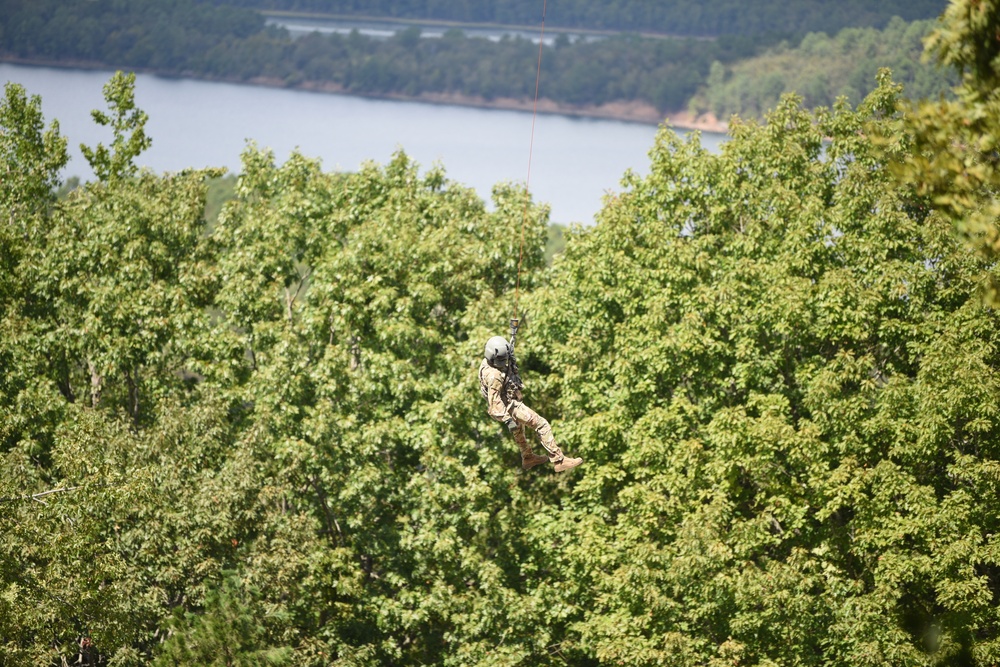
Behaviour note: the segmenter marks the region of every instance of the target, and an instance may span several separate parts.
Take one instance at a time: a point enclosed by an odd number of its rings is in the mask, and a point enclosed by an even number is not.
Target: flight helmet
[[[507,366],[507,361],[513,353],[513,349],[505,338],[498,336],[493,336],[486,342],[484,354],[487,361],[493,368],[503,369]]]

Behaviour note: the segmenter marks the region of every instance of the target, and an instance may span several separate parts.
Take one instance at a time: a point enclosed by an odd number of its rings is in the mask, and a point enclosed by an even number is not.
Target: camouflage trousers
[[[535,431],[540,442],[547,452],[551,460],[559,460],[563,458],[563,453],[554,440],[549,422],[533,410],[519,401],[513,400],[507,405],[507,412],[517,423],[517,428],[512,433],[514,439],[523,453],[526,449],[530,450],[525,434],[525,425]]]

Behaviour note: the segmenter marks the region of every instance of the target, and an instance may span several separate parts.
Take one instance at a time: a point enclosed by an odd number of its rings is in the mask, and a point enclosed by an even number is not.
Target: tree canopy
[[[690,103],[696,111],[710,111],[722,120],[734,114],[744,117],[762,117],[766,111],[775,107],[783,94],[793,93],[801,94],[805,107],[832,106],[841,95],[856,106],[870,91],[879,69],[886,67],[892,70],[894,79],[904,84],[907,98],[918,100],[933,100],[949,94],[958,79],[929,62],[921,62],[924,51],[923,41],[936,25],[933,21],[906,22],[895,16],[883,30],[872,28],[846,28],[832,36],[819,32],[807,34],[796,46],[784,43],[768,49],[761,55],[724,64],[719,61],[713,63],[703,86]]]
[[[880,72],[877,87],[856,109],[844,101],[814,112],[789,95],[763,121],[736,121],[719,155],[662,127],[650,152],[649,174],[626,174],[592,227],[568,232],[564,251],[546,268],[547,211],[516,184],[497,184],[490,207],[438,167],[423,171],[403,153],[353,173],[329,173],[298,153],[280,165],[266,148],[248,145],[232,194],[212,225],[206,225],[207,191],[219,170],[156,174],[132,169],[132,157],[149,142],[126,75],[116,75],[105,89],[108,109],[94,116],[116,130],[111,146],[87,147],[100,178],[55,198],[67,142],[42,115],[42,101],[10,83],[0,106],[0,258],[0,652],[4,664],[585,665],[993,665],[1000,659],[1000,519],[995,502],[1000,485],[1000,321],[978,291],[997,271],[991,257],[971,251],[927,190],[887,168],[921,155],[922,145],[888,71]],[[517,449],[483,407],[475,375],[485,339],[503,332],[512,309],[523,229],[519,353],[529,403],[549,419],[562,446],[587,460],[571,474],[520,470]]]
[[[893,165],[899,175],[929,199],[930,205],[951,219],[961,234],[986,258],[994,262],[1000,253],[1000,197],[1000,42],[1000,5],[994,0],[977,1],[957,0],[950,4],[938,28],[928,38],[929,53],[962,76],[952,99],[908,105],[907,128],[914,144],[914,149],[897,157]],[[994,305],[1000,304],[1000,284],[991,279],[986,297]]]

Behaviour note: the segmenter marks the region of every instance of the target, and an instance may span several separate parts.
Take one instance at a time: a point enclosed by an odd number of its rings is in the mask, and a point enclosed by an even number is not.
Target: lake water
[[[449,178],[475,189],[487,202],[493,185],[502,181],[526,182],[532,126],[531,113],[370,99],[283,89],[137,75],[136,104],[150,115],[147,130],[153,146],[136,160],[139,165],[160,172],[211,166],[240,171],[239,156],[249,139],[273,150],[280,163],[294,150],[321,160],[324,170],[353,171],[368,159],[384,165],[396,149],[402,149],[424,169],[435,163],[443,165]],[[606,192],[619,190],[619,181],[627,169],[648,174],[648,154],[658,128],[636,123],[538,115],[535,125],[529,188],[535,200],[551,204],[551,222],[591,224]],[[110,144],[111,132],[94,124],[89,111],[105,108],[102,87],[112,74],[108,72],[19,66],[0,63],[0,80],[21,83],[30,94],[40,95],[46,124],[56,119],[71,148],[71,159],[64,176],[93,177],[78,145]],[[725,135],[704,133],[701,144],[716,151]]]
[[[547,29],[543,38],[540,29],[532,30],[498,27],[458,26],[419,22],[409,22],[393,20],[371,20],[327,19],[263,12],[268,25],[284,27],[292,37],[299,37],[311,33],[348,35],[353,32],[376,39],[388,39],[400,31],[413,27],[419,28],[421,38],[442,38],[450,30],[460,30],[466,37],[487,39],[496,43],[506,37],[524,39],[537,44],[541,38],[547,46],[554,46],[557,35],[561,34],[573,41],[595,41],[606,39],[606,35],[589,32],[582,32],[560,29]]]

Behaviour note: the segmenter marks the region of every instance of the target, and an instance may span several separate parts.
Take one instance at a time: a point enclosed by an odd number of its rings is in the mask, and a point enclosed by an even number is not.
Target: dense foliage
[[[783,94],[794,92],[800,94],[806,107],[833,106],[838,96],[845,96],[851,104],[858,104],[869,91],[879,68],[889,67],[897,80],[904,82],[907,96],[913,99],[936,99],[949,92],[957,80],[930,63],[922,61],[923,41],[935,24],[929,21],[905,22],[896,17],[882,31],[872,28],[846,28],[831,38],[822,33],[810,33],[796,48],[784,44],[756,57],[738,61],[726,66],[719,62],[713,64],[704,88],[691,105],[699,111],[710,111],[720,118],[727,118],[733,114],[749,117],[760,117],[769,109],[774,108]]]
[[[898,173],[928,199],[932,206],[953,221],[963,237],[988,260],[995,262],[1000,253],[1000,103],[1000,4],[995,0],[954,0],[943,17],[942,26],[928,40],[931,51],[944,64],[953,68],[962,78],[951,100],[924,101],[919,107],[908,106],[908,127],[914,138],[916,149],[903,156],[893,165]],[[995,305],[1000,305],[1000,282],[992,280],[987,298]]]
[[[87,1],[36,0],[28,3],[17,0],[0,0],[0,51],[22,56],[56,59],[72,59],[168,70],[182,69],[217,45],[242,41],[264,30],[264,18],[256,12],[224,5],[219,7],[194,0],[171,0],[162,3],[151,0],[121,1],[109,0]]]
[[[423,173],[403,154],[353,174],[329,174],[298,154],[279,166],[266,150],[248,146],[233,194],[210,230],[205,226],[207,189],[221,174],[213,170],[157,175],[134,170],[133,159],[149,142],[128,76],[116,75],[105,88],[109,108],[94,118],[111,129],[113,142],[84,151],[99,179],[55,197],[67,142],[42,116],[40,100],[9,84],[0,107],[0,540],[0,662],[5,665],[76,664],[513,665],[991,665],[1000,660],[1000,480],[1000,323],[977,289],[996,267],[964,246],[918,188],[892,179],[885,163],[912,157],[915,137],[896,111],[898,90],[883,72],[879,87],[855,111],[844,102],[814,115],[786,97],[763,124],[738,122],[719,156],[662,129],[652,150],[649,176],[627,175],[593,227],[569,234],[564,252],[545,270],[546,211],[511,184],[495,187],[492,209],[438,168]],[[529,401],[550,419],[564,448],[587,459],[574,473],[521,472],[515,445],[485,413],[474,376],[484,340],[503,331],[512,306],[522,228],[525,239],[520,308],[528,314],[519,345]]]
[[[525,39],[491,40],[467,37],[457,28],[440,39],[421,39],[419,27],[408,28],[387,41],[352,35],[315,33],[293,40],[285,30],[266,26],[257,12],[225,5],[217,7],[193,0],[134,0],[124,3],[107,0],[0,0],[0,56],[47,62],[70,62],[152,70],[175,75],[258,82],[380,96],[462,96],[469,101],[491,102],[501,97],[527,103],[534,95],[538,48]],[[741,36],[724,36],[717,39],[651,39],[621,35],[595,41],[571,40],[564,35],[543,53],[543,97],[570,108],[592,110],[596,106],[619,103],[639,104],[661,114],[688,109],[700,88],[708,87],[693,105],[726,116],[731,112],[757,116],[774,104],[781,91],[799,90],[809,103],[825,103],[846,92],[856,104],[872,87],[877,66],[894,66],[915,97],[943,89],[945,79],[928,65],[918,66],[920,34],[925,24],[906,25],[896,20],[884,34],[870,29],[851,29],[833,39],[813,33],[800,48],[741,64],[743,60],[758,54],[768,42]],[[483,7],[504,8],[508,3],[478,3]],[[662,5],[643,3],[652,11]]]
[[[850,0],[834,3],[817,0],[757,0],[750,2],[735,0],[718,0],[708,3],[691,0],[674,0],[670,2],[651,2],[647,0],[548,0],[547,4],[547,20],[552,26],[697,36],[790,34],[817,31],[835,32],[845,27],[882,27],[895,15],[908,21],[933,18],[940,14],[948,3],[944,0]],[[502,2],[472,2],[467,0],[307,0],[214,0],[218,3],[265,9],[317,12],[329,14],[522,25],[533,25],[541,16],[543,3],[539,0],[506,0]]]
[[[871,144],[872,135],[892,139],[902,154],[909,149],[893,118],[893,88],[886,82],[854,114],[842,105],[813,119],[787,100],[761,125],[739,123],[718,159],[664,132],[654,147],[650,177],[626,179],[626,192],[608,203],[596,228],[571,240],[547,287],[531,295],[538,317],[530,346],[553,370],[543,383],[563,419],[562,432],[590,463],[563,509],[575,518],[564,561],[574,574],[574,600],[588,600],[572,627],[597,659],[608,664],[990,665],[1000,659],[996,491],[1000,417],[992,397],[1000,385],[996,311],[982,307],[976,284],[990,268],[958,245],[949,228],[912,190],[894,185]]]

